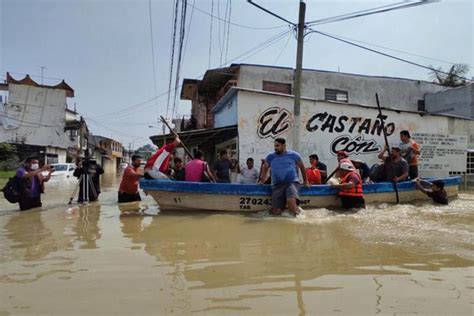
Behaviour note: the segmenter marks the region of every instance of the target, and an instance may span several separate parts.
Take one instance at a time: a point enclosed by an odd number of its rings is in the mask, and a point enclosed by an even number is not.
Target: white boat
[[[161,210],[196,210],[242,212],[255,212],[268,210],[271,205],[271,185],[251,185],[215,183],[204,183],[161,180],[144,180],[139,181],[141,188],[155,199]],[[340,206],[340,200],[336,198],[339,191],[327,185],[315,185],[310,188],[301,187],[300,191],[301,207],[309,209]],[[364,196],[366,203],[397,203],[393,183],[388,182],[363,185]],[[413,180],[397,183],[400,203],[406,203],[417,200],[431,200],[427,196],[417,189]],[[438,179],[445,183],[445,189],[449,197],[457,196],[461,177],[447,177],[445,178],[428,179],[432,181]]]

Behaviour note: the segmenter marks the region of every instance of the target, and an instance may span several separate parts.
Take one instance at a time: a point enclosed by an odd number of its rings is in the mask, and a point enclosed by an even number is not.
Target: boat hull
[[[143,190],[154,198],[159,205],[161,210],[193,210],[243,212],[255,212],[268,210],[271,205],[271,187],[267,185],[249,185],[227,184],[197,183],[156,180],[142,180],[140,183]],[[334,189],[327,185],[317,185],[310,188],[301,187],[300,192],[301,207],[307,209],[340,206],[340,200],[336,198],[338,190]],[[376,184],[364,184],[364,196],[366,203],[396,203],[396,198],[392,183],[378,183]],[[416,188],[414,182],[402,182],[397,185],[401,204],[417,200],[428,200],[431,199]],[[457,195],[460,181],[459,177],[443,178],[448,196],[452,197]]]

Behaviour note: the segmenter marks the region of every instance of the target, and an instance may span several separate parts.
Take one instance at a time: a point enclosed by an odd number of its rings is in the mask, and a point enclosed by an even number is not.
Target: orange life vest
[[[307,179],[310,184],[321,184],[321,173],[319,169],[315,168],[307,168],[306,171]]]
[[[341,190],[339,194],[341,196],[363,197],[362,180],[360,176],[356,171],[354,171],[347,173],[341,180],[341,184],[343,184],[348,183],[347,179],[352,175],[354,175],[359,179],[359,183],[352,188],[350,189],[342,189],[341,187]]]

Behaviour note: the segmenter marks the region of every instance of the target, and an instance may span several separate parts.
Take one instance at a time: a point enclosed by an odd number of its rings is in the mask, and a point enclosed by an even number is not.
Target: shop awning
[[[206,129],[193,130],[180,132],[178,134],[182,142],[188,147],[208,148],[233,138],[237,136],[237,124],[236,125],[218,128]],[[173,134],[167,134],[163,135],[159,135],[151,136],[150,138],[155,145],[160,147],[174,139]]]

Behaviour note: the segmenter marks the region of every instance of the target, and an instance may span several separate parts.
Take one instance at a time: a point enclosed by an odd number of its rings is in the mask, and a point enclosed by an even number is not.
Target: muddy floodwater
[[[262,214],[185,213],[167,212],[152,216],[122,215],[116,203],[117,178],[105,178],[99,203],[70,208],[67,204],[73,185],[48,183],[41,210],[18,212],[17,207],[0,198],[0,315],[162,315],[166,314],[233,315],[474,315],[474,191],[464,192],[448,206],[435,206],[429,203],[418,203],[414,205],[370,205],[367,209],[354,214],[341,214],[325,209],[309,210],[296,219],[268,217]],[[141,205],[153,209],[155,202],[150,198],[145,198]]]

